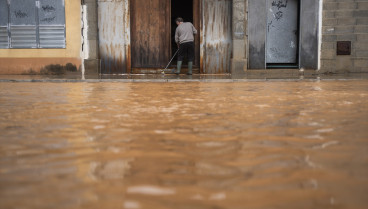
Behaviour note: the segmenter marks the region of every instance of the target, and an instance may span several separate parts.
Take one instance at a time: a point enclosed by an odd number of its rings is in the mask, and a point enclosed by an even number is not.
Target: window
[[[0,48],[65,48],[65,9],[64,0],[0,0]]]

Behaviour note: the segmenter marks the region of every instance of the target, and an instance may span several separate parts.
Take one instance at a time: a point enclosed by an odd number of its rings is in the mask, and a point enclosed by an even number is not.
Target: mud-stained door
[[[202,27],[203,35],[201,39],[202,72],[207,74],[211,74],[230,73],[231,54],[232,50],[231,24],[231,20],[232,0],[202,0]]]
[[[101,61],[101,74],[118,74],[127,73],[128,59],[129,58],[128,53],[130,32],[128,28],[129,26],[129,9],[128,0],[116,0],[112,1],[104,0],[98,0],[98,16],[99,38],[99,53]]]
[[[297,67],[298,58],[299,32],[299,26],[298,22],[299,12],[299,0],[281,0],[277,1],[271,0],[267,0],[268,14],[267,20],[266,53],[266,59],[267,67],[276,67],[274,66],[283,67],[293,66]]]
[[[169,56],[170,50],[170,0],[135,0],[131,2],[131,40],[132,68],[164,68],[170,58]]]

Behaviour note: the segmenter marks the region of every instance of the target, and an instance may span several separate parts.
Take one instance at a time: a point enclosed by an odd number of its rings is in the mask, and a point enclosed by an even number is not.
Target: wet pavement
[[[243,74],[236,75],[232,74],[194,74],[189,76],[184,74],[177,75],[173,74],[132,74],[110,75],[81,75],[81,73],[72,73],[60,75],[0,75],[0,82],[151,82],[208,82],[230,82],[275,81],[302,81],[306,80],[308,81],[331,80],[360,80],[364,79],[368,80],[368,73],[355,73],[325,74],[321,74],[314,70],[299,71],[294,69],[281,70],[277,70],[250,70]]]
[[[146,82],[140,83],[123,83],[112,80],[70,83],[83,79],[42,78],[16,77],[19,79],[0,77],[0,208],[41,208],[96,209],[104,208],[141,209],[208,209],[234,209],[313,208],[362,209],[368,207],[368,80],[359,78],[336,80],[332,79],[326,80],[314,78],[310,80],[297,79],[293,81],[253,82],[233,82],[238,78],[223,78],[226,82],[193,82],[163,83]],[[24,81],[39,81],[51,82],[19,82]]]

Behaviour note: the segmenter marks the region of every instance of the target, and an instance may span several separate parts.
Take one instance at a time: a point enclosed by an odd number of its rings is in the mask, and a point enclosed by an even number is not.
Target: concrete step
[[[133,68],[131,72],[131,74],[161,74],[164,69],[145,68]],[[198,74],[200,73],[199,68],[193,68],[192,73],[194,74]],[[182,74],[186,74],[188,72],[188,68],[182,68],[180,73]],[[173,68],[169,68],[165,70],[165,74],[171,74],[172,69],[175,69]]]

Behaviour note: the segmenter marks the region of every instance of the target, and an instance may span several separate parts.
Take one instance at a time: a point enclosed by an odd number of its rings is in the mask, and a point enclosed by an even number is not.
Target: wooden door
[[[131,3],[131,46],[132,68],[164,68],[170,58],[170,0],[132,0]]]
[[[230,69],[232,48],[231,25],[232,15],[231,16],[232,6],[232,0],[202,0],[202,23],[203,37],[201,40],[201,54],[203,60],[202,67],[202,72],[208,74],[213,74],[230,73]]]
[[[129,13],[127,4],[127,0],[116,0],[114,1],[98,1],[98,16],[99,38],[99,56],[101,60],[101,74],[122,74],[128,72],[127,65],[129,61],[127,57],[129,53],[128,45],[129,41],[128,39],[129,35],[128,25],[129,19],[127,14]]]

